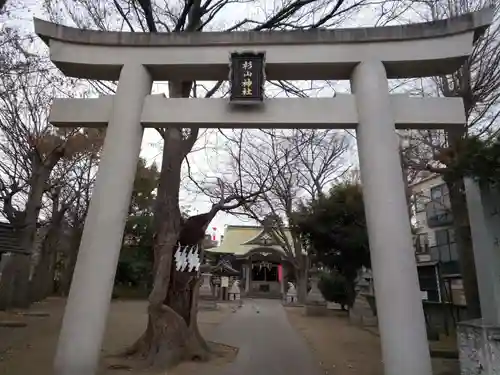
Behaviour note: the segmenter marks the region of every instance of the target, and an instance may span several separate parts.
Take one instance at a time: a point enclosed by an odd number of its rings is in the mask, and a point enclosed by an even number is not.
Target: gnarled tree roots
[[[126,356],[131,356],[145,360],[148,366],[163,368],[168,368],[176,365],[181,362],[187,360],[206,361],[210,360],[210,349],[198,330],[198,326],[195,318],[192,324],[188,325],[183,318],[168,306],[163,305],[159,307],[149,306],[149,311],[148,324],[146,330],[140,338],[129,348],[123,354]]]

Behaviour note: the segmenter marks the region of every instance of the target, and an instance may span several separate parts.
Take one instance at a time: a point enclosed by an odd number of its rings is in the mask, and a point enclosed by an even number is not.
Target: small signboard
[[[236,52],[231,54],[230,75],[231,90],[230,97],[231,102],[246,104],[259,103],[263,102],[264,96],[265,68],[265,53],[261,52],[242,52],[240,53]]]
[[[229,277],[225,276],[221,277],[221,287],[227,287],[225,288],[229,287]]]

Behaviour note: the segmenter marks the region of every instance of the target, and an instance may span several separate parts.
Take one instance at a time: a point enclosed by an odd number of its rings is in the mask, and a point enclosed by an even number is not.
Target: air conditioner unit
[[[430,262],[431,260],[431,255],[426,253],[418,253],[420,254],[416,254],[417,262]]]

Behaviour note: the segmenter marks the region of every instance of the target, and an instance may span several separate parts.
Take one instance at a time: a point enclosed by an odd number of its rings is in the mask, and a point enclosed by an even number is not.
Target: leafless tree
[[[234,195],[245,194],[248,190],[261,192],[232,212],[238,215],[245,215],[269,228],[275,240],[283,249],[293,269],[298,285],[299,300],[304,302],[307,294],[307,256],[299,234],[294,229],[294,221],[297,205],[304,201],[317,199],[323,196],[326,190],[342,177],[348,169],[346,157],[348,142],[342,132],[331,130],[295,130],[243,130],[226,136],[227,163],[224,167],[225,173],[219,177],[227,190],[231,190]],[[206,195],[217,196],[217,190],[213,191],[202,187]]]
[[[16,8],[23,7],[24,4],[22,2],[18,1],[0,0],[0,15],[7,14],[13,9],[11,8]]]
[[[64,220],[66,224],[62,227],[63,233],[63,238],[58,239],[64,241],[64,245],[60,248],[61,262],[61,268],[58,277],[58,292],[63,295],[68,295],[71,281],[76,262],[81,238],[85,221],[90,204],[91,198],[99,161],[99,154],[97,153],[90,153],[87,158],[82,158],[80,162],[71,170],[69,178],[66,176],[62,181],[62,186],[64,186],[65,195],[64,199],[61,199],[60,211],[67,207]],[[102,138],[99,138],[95,145],[99,146]],[[59,186],[56,182],[55,187]]]
[[[56,273],[58,270],[58,292],[64,295],[68,293],[79,247],[79,242],[82,232],[83,224],[90,202],[91,193],[96,174],[103,137],[103,132],[96,129],[90,129],[74,135],[68,140],[69,145],[75,152],[71,154],[67,153],[54,168],[46,185],[44,200],[45,210],[40,216],[39,222],[44,228],[40,249],[31,282],[31,301],[39,301],[54,293]],[[55,270],[58,262],[60,267]]]
[[[48,110],[53,97],[67,94],[62,90],[68,86],[45,65],[43,59],[25,52],[18,40],[10,42],[9,54],[3,54],[12,64],[11,69],[0,74],[0,136],[1,140],[0,151],[1,158],[0,169],[0,197],[2,205],[2,213],[22,234],[22,247],[26,254],[32,252],[40,211],[49,178],[57,164],[64,158],[69,159],[78,158],[88,150],[92,150],[98,137],[90,136],[90,132],[74,131],[56,131],[48,123]],[[13,255],[10,260],[2,277],[0,291],[3,306],[27,307],[30,301],[28,290],[30,273],[30,256]],[[14,279],[10,280],[6,275],[13,275]],[[13,287],[16,293],[8,292]],[[11,301],[4,300],[12,297]]]
[[[465,146],[466,140],[471,136],[479,136],[485,139],[499,135],[498,118],[500,114],[500,34],[499,4],[486,0],[463,1],[436,0],[438,1],[415,1],[407,5],[404,11],[412,11],[428,21],[454,16],[489,6],[493,7],[495,14],[494,23],[475,44],[471,56],[457,72],[449,76],[443,76],[421,81],[419,89],[423,95],[439,95],[447,97],[459,97],[463,99],[466,122],[463,127],[444,131],[412,131],[409,135],[410,141],[404,152],[404,165],[415,172],[426,171],[442,175],[448,187],[455,234],[468,309],[468,315],[471,319],[481,317],[475,266],[463,180],[448,173]]]

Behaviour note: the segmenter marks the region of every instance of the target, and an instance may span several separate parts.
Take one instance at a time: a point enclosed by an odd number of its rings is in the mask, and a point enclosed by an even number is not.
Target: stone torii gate
[[[56,375],[94,375],[97,366],[129,202],[145,127],[308,128],[343,128],[356,129],[384,363],[386,375],[431,375],[432,371],[419,285],[399,156],[399,141],[394,129],[440,129],[463,125],[465,121],[462,99],[458,98],[418,98],[401,95],[389,95],[387,79],[432,76],[454,73],[469,56],[474,42],[492,21],[492,11],[485,10],[431,23],[375,28],[302,31],[298,32],[166,33],[137,33],[103,32],[75,29],[35,19],[35,31],[50,47],[51,60],[66,76],[119,81],[116,95],[92,99],[67,99],[54,101],[50,116],[51,123],[60,127],[108,127],[95,187],[84,230],[59,340],[55,363]],[[153,80],[227,80],[229,71],[228,60],[231,53],[249,50],[266,53],[266,78],[273,80],[350,80],[353,95],[338,95],[333,98],[266,99],[261,105],[243,108],[230,106],[226,99],[167,98],[150,94]]]

